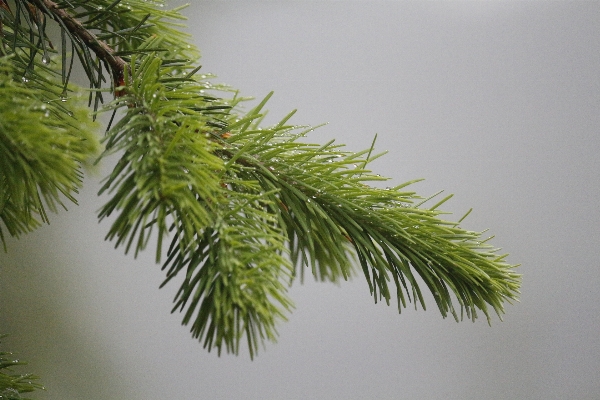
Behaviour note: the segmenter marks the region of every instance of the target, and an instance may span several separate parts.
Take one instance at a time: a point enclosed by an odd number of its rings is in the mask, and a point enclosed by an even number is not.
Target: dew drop
[[[29,81],[30,80],[26,77],[24,75],[21,79],[23,83],[28,83]]]

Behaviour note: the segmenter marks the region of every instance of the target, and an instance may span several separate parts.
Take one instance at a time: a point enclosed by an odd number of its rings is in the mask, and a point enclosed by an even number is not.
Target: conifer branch
[[[36,376],[31,374],[18,374],[14,372],[13,368],[17,366],[21,366],[27,363],[20,361],[10,352],[0,351],[0,400],[11,400],[24,399],[20,394],[29,393],[38,390],[44,390],[44,387],[36,380],[40,379]],[[7,335],[0,334],[0,340]]]
[[[460,222],[446,221],[440,208],[451,195],[428,207],[426,201],[403,185],[383,190],[370,184],[387,180],[367,168],[376,157],[372,147],[353,154],[334,142],[313,145],[302,140],[313,128],[288,125],[293,112],[271,127],[261,125],[268,97],[247,113],[237,106],[242,99],[223,96],[232,89],[211,84],[208,75],[198,75],[198,51],[172,21],[184,18],[175,10],[164,10],[162,0],[95,0],[17,0],[15,15],[0,2],[1,42],[9,55],[0,59],[0,219],[12,237],[31,230],[47,220],[41,199],[51,206],[60,203],[59,194],[72,200],[82,176],[77,167],[96,150],[88,119],[77,107],[77,99],[63,99],[70,76],[67,51],[69,40],[90,81],[90,104],[96,112],[102,99],[103,64],[112,75],[114,86],[126,88],[101,110],[121,116],[107,128],[102,157],[116,153],[121,157],[99,191],[111,195],[98,214],[100,221],[113,216],[106,238],[136,255],[155,240],[156,258],[166,273],[164,284],[180,279],[173,310],[183,312],[183,321],[206,348],[237,353],[244,338],[252,358],[264,340],[276,340],[276,325],[293,306],[286,292],[291,280],[308,272],[318,280],[338,281],[352,276],[354,263],[360,266],[375,300],[396,301],[400,312],[409,303],[425,305],[421,286],[430,290],[441,314],[475,319],[480,311],[490,320],[490,309],[501,317],[505,303],[518,299],[521,278],[482,234],[463,229]],[[60,62],[50,63],[46,53],[53,50],[38,9],[61,26]],[[22,12],[33,3],[36,12]],[[165,258],[163,254],[165,242],[170,241]],[[0,224],[0,241],[5,238]],[[453,303],[460,305],[460,315]]]

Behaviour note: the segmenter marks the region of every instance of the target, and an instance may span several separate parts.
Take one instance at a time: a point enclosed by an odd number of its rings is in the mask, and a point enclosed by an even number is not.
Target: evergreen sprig
[[[20,395],[24,393],[29,393],[38,390],[42,390],[45,388],[39,382],[35,382],[39,379],[37,376],[30,374],[18,374],[13,371],[14,367],[25,365],[27,363],[15,359],[12,353],[0,351],[0,400],[25,400],[29,399]],[[0,340],[6,335],[0,335]]]
[[[412,299],[426,307],[414,272],[421,278],[432,293],[443,316],[450,312],[457,318],[451,299],[452,292],[469,318],[476,319],[478,308],[489,318],[487,304],[499,315],[503,314],[503,301],[513,299],[519,284],[519,276],[512,272],[513,266],[503,261],[506,256],[496,254],[496,249],[486,243],[481,233],[463,230],[458,223],[441,220],[439,208],[450,196],[425,209],[422,198],[405,189],[411,182],[392,188],[382,189],[365,185],[386,179],[365,168],[377,156],[371,157],[373,148],[357,153],[342,152],[333,141],[324,145],[310,144],[297,141],[305,132],[296,133],[294,127],[284,126],[284,120],[272,129],[244,129],[229,140],[238,148],[233,157],[242,157],[257,168],[253,172],[264,190],[268,190],[280,206],[277,213],[290,241],[293,260],[302,260],[302,264],[310,265],[313,275],[323,277],[348,277],[348,251],[349,243],[356,253],[375,300],[383,297],[389,305],[391,294],[388,285],[391,276],[395,284],[399,309]]]
[[[29,232],[48,220],[46,207],[53,211],[59,206],[63,206],[64,198],[76,203],[75,197],[82,180],[81,164],[87,162],[97,153],[98,143],[88,110],[74,100],[60,99],[60,94],[53,90],[56,86],[51,76],[43,71],[38,71],[39,77],[33,85],[15,78],[12,56],[0,57],[0,154],[0,228],[0,240],[5,243],[3,225],[10,236],[17,236]]]
[[[374,154],[374,145],[356,154],[333,142],[312,145],[305,138],[313,128],[290,125],[291,113],[274,126],[263,126],[264,108],[270,96],[246,113],[240,106],[241,98],[227,96],[231,89],[211,83],[209,75],[199,74],[198,52],[176,22],[184,18],[175,10],[166,9],[163,2],[142,0],[82,1],[20,0],[12,7],[0,0],[1,45],[10,66],[4,84],[9,92],[39,101],[27,109],[8,102],[0,112],[34,113],[45,106],[71,141],[59,150],[72,164],[56,159],[62,166],[48,164],[45,174],[73,171],[94,151],[93,141],[63,127],[89,122],[75,110],[76,103],[56,101],[71,96],[70,72],[76,57],[83,66],[91,89],[88,103],[95,112],[112,112],[101,158],[117,153],[119,160],[99,191],[110,197],[99,213],[100,221],[112,217],[107,239],[137,255],[155,239],[157,262],[162,262],[166,275],[165,283],[180,280],[173,310],[183,311],[183,321],[206,348],[237,353],[244,338],[252,358],[264,340],[276,340],[276,322],[284,320],[292,305],[286,291],[290,283],[308,272],[317,279],[336,282],[354,274],[353,266],[358,261],[375,301],[396,299],[399,311],[411,302],[425,306],[422,286],[432,293],[442,315],[475,319],[480,311],[490,320],[490,310],[501,316],[505,302],[517,299],[521,278],[481,233],[463,229],[458,222],[447,221],[439,207],[452,196],[437,201],[420,197],[407,188],[412,182],[386,189],[375,186],[387,179],[371,172],[369,164],[383,154]],[[43,175],[29,180],[27,190],[18,188],[24,183],[6,179],[2,205],[17,198],[26,199],[24,209],[45,215],[32,187],[57,203],[55,192],[44,190],[51,178]],[[34,228],[35,224],[21,214],[3,220],[11,236]],[[75,171],[75,179],[57,179],[59,192],[70,198],[80,177]],[[10,165],[18,165],[32,177],[39,167],[28,162],[5,158]],[[57,137],[41,129],[37,133],[21,130],[44,147],[53,147],[38,136]],[[45,26],[54,20],[60,32],[60,45],[53,43]],[[108,90],[115,99],[100,107]],[[1,205],[0,215],[9,215],[11,209]]]

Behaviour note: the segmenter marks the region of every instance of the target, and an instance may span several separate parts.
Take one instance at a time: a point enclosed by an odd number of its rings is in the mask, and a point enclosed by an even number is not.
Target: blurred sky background
[[[109,224],[98,224],[95,214],[104,201],[96,196],[100,180],[110,165],[87,177],[78,207],[51,217],[52,224],[9,245],[9,252],[0,257],[0,332],[12,334],[1,345],[29,362],[27,370],[41,375],[48,390],[35,396],[40,400],[287,399],[600,399],[600,163],[598,155],[600,148],[600,2],[487,1],[457,2],[351,1],[196,1],[183,12],[189,17],[189,31],[202,52],[203,71],[218,74],[217,79],[259,99],[273,90],[268,121],[275,122],[296,107],[295,124],[329,124],[308,136],[310,141],[324,143],[333,137],[353,151],[367,148],[377,132],[377,149],[390,152],[372,165],[376,172],[391,178],[390,186],[418,178],[427,179],[412,188],[425,197],[443,189],[456,196],[444,206],[458,218],[471,207],[475,209],[462,225],[473,230],[487,229],[523,275],[521,302],[507,307],[503,322],[443,320],[430,296],[427,312],[409,307],[398,316],[396,305],[374,304],[362,276],[338,286],[307,281],[290,289],[297,308],[279,328],[279,342],[268,345],[253,362],[246,353],[236,356],[207,353],[180,323],[182,315],[170,313],[177,284],[158,290],[163,277],[151,248],[136,260],[103,241]]]

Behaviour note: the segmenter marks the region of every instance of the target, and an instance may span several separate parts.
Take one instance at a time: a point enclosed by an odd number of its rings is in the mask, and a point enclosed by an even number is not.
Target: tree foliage
[[[26,400],[26,398],[20,395],[24,393],[29,393],[39,389],[43,389],[43,386],[37,382],[38,377],[30,374],[21,374],[15,373],[14,368],[26,364],[16,359],[15,359],[13,354],[8,352],[0,351],[0,400]],[[1,334],[0,339],[3,337]]]
[[[308,273],[320,280],[336,282],[353,274],[352,265],[360,265],[375,300],[396,301],[400,311],[410,303],[425,305],[422,289],[430,290],[442,315],[475,319],[481,311],[489,320],[491,310],[501,317],[505,302],[517,299],[521,277],[482,233],[466,230],[457,222],[447,221],[439,208],[450,196],[435,202],[409,190],[410,183],[384,189],[374,185],[387,179],[370,171],[368,164],[382,154],[374,154],[374,147],[355,153],[334,142],[313,145],[305,138],[313,128],[290,125],[291,113],[273,126],[264,126],[262,119],[267,98],[249,111],[243,111],[240,99],[231,88],[212,84],[210,75],[200,74],[199,53],[177,22],[184,19],[177,9],[170,10],[159,0],[102,0],[96,1],[0,0],[1,30],[0,103],[0,237],[20,235],[47,221],[45,207],[53,211],[66,200],[73,202],[82,177],[81,166],[99,154],[90,114],[112,113],[97,162],[114,153],[119,159],[100,190],[110,198],[99,212],[100,221],[110,217],[107,239],[137,255],[151,243],[166,274],[165,282],[180,281],[173,310],[183,312],[183,322],[208,349],[237,353],[243,339],[253,357],[263,341],[276,339],[276,325],[293,306],[286,292],[291,281]],[[80,64],[88,79],[87,112],[78,87],[70,82],[72,68]]]

